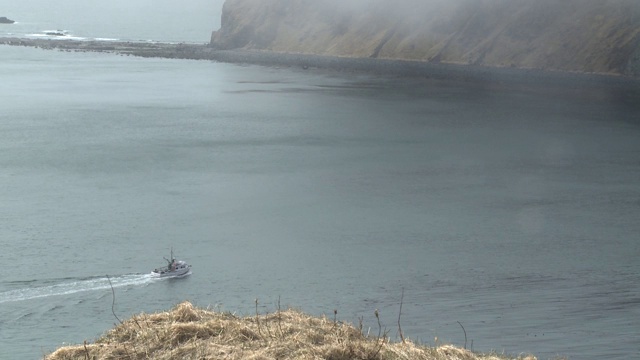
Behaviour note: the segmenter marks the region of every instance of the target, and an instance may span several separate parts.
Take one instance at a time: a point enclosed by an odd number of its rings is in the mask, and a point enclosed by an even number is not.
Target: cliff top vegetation
[[[150,314],[139,314],[119,324],[92,343],[62,347],[44,358],[49,360],[86,359],[329,359],[336,360],[359,359],[378,360],[399,359],[434,360],[504,360],[509,359],[536,360],[532,355],[512,357],[499,354],[481,354],[450,345],[424,346],[408,341],[391,342],[383,329],[376,329],[374,336],[366,336],[361,328],[325,317],[315,317],[290,309],[262,315],[257,313],[252,316],[240,317],[230,313],[223,313],[195,307],[190,302],[182,302],[169,311]]]

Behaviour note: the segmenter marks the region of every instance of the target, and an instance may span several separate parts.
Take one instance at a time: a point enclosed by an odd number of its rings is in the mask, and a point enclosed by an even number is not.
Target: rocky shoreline
[[[206,44],[80,40],[56,39],[0,38],[0,45],[35,47],[40,49],[76,52],[100,52],[131,56],[176,59],[205,60],[229,63],[255,64],[264,66],[293,67],[305,69],[325,69],[334,71],[403,77],[426,78],[475,82],[483,82],[554,85],[568,86],[629,86],[640,89],[640,78],[614,75],[573,72],[547,71],[539,69],[505,68],[405,60],[344,57],[286,53],[251,50],[221,50]]]

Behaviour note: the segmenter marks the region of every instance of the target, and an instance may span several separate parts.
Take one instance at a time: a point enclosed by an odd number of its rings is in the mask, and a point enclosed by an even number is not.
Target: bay
[[[383,329],[396,339],[399,308],[404,336],[432,345],[436,341],[465,345],[461,323],[467,332],[467,346],[476,350],[534,354],[543,360],[558,355],[579,359],[625,359],[640,354],[637,339],[640,310],[638,219],[640,211],[640,110],[636,88],[595,86],[552,88],[392,78],[285,68],[270,68],[197,61],[135,58],[104,54],[70,53],[4,46],[0,48],[0,250],[0,261],[9,270],[0,279],[0,358],[40,358],[60,345],[93,340],[117,322],[111,308],[122,319],[140,312],[163,311],[182,301],[246,315],[264,313],[289,305],[317,315],[323,314],[357,324],[362,317],[364,332],[379,333],[374,311],[379,309]],[[147,273],[162,263],[170,248],[193,265],[193,274],[182,279],[152,280]],[[149,38],[144,32],[155,28],[158,41],[171,41],[176,34],[142,23],[130,38]],[[76,36],[121,38],[70,23]]]

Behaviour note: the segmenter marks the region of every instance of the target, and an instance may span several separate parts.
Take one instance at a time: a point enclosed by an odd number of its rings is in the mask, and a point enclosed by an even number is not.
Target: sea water
[[[356,324],[362,319],[364,332],[375,335],[381,330],[397,340],[399,319],[404,336],[426,344],[452,343],[475,350],[534,354],[543,360],[559,355],[575,359],[625,359],[639,356],[638,333],[640,326],[640,161],[640,110],[637,88],[600,86],[558,88],[391,78],[287,68],[269,68],[202,61],[147,59],[95,53],[72,53],[2,46],[0,54],[0,262],[5,270],[0,280],[0,358],[40,358],[62,344],[92,341],[120,320],[141,312],[163,311],[182,301],[244,315],[263,314],[289,305],[318,316],[323,314]],[[194,266],[192,275],[179,279],[157,279],[148,275],[171,251]],[[93,33],[72,22],[85,11],[71,6],[64,13],[76,15],[61,27],[92,38],[128,36]],[[163,33],[158,27],[156,41],[174,41],[177,32]],[[140,23],[132,39],[150,30]],[[373,312],[378,309],[382,323],[379,328]]]
[[[0,24],[0,36],[13,36],[31,38],[47,38],[53,40],[70,39],[140,41],[152,41],[198,43],[208,43],[212,30],[217,30],[220,25],[223,0],[190,0],[182,2],[167,0],[112,0],[107,2],[98,0],[73,0],[57,1],[35,0],[23,0],[19,1],[3,1],[0,7],[1,15],[17,22],[10,25]]]

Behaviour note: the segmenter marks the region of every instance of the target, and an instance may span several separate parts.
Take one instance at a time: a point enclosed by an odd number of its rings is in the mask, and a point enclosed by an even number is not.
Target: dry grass
[[[395,343],[386,338],[367,337],[353,326],[322,317],[313,317],[294,310],[278,311],[272,314],[238,317],[228,313],[220,313],[194,307],[190,302],[184,302],[167,312],[137,315],[110,330],[94,343],[63,347],[44,358],[49,360],[126,359],[321,359],[341,360],[354,359],[382,360],[401,359],[432,360],[502,360],[507,359],[536,360],[533,356],[511,358],[495,354],[477,354],[467,350],[448,345],[433,347],[419,346],[408,341]]]

